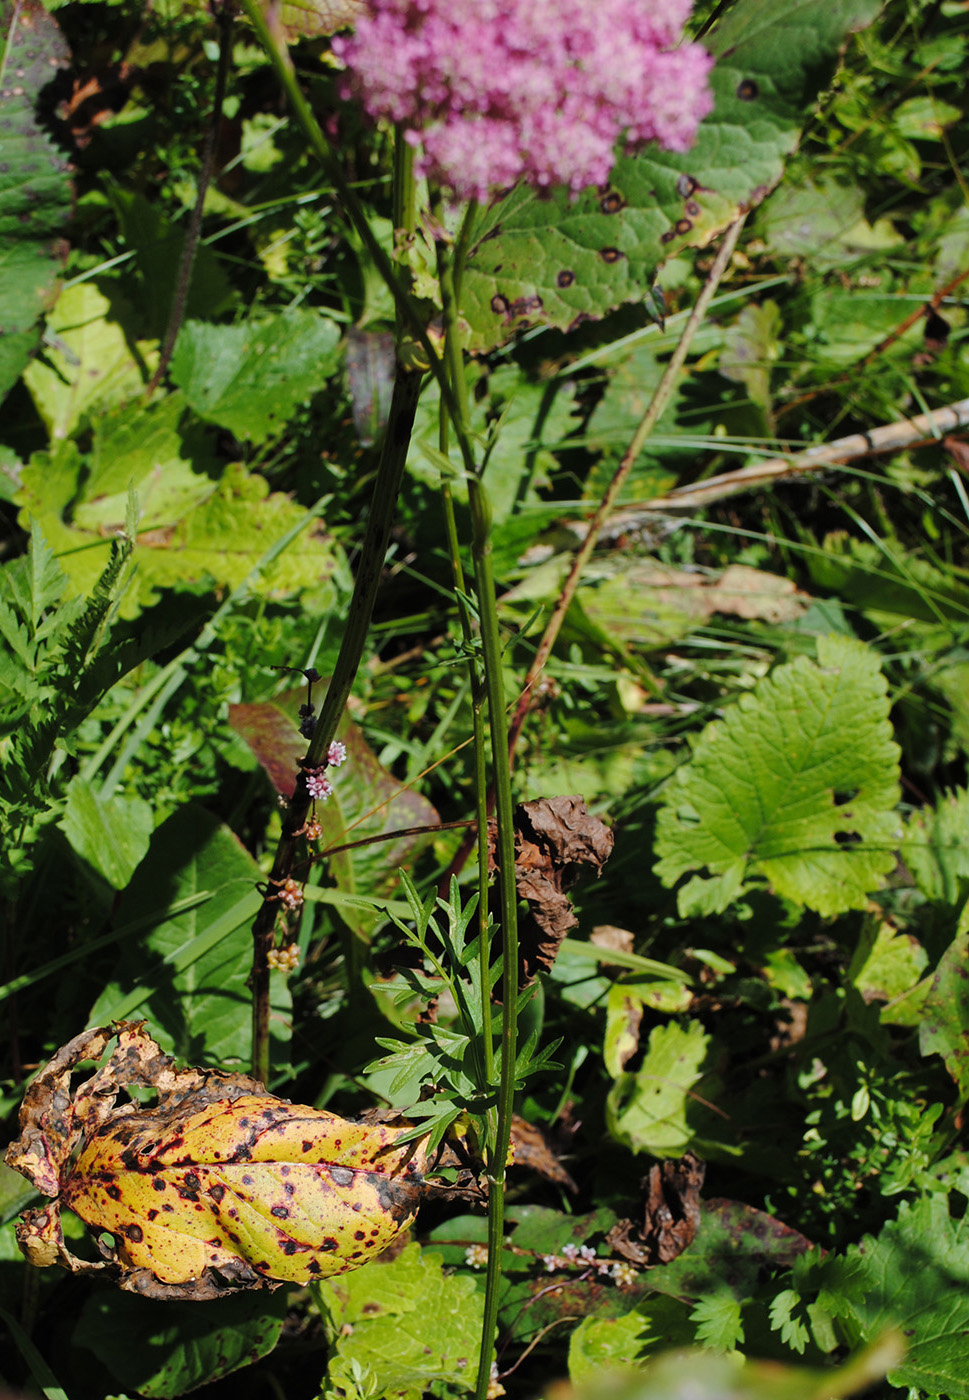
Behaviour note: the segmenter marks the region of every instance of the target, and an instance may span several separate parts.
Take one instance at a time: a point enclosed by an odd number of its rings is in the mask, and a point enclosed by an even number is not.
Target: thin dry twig
[[[713,477],[696,484],[675,488],[664,496],[650,499],[613,515],[609,523],[612,530],[620,531],[638,528],[652,515],[677,511],[695,511],[730,496],[816,471],[924,442],[941,441],[944,435],[969,426],[969,399],[965,399],[910,419],[901,419],[866,432],[854,434],[827,444],[819,444],[790,455],[773,457],[740,469]],[[598,514],[590,525],[577,521],[569,527],[585,535],[598,520]]]

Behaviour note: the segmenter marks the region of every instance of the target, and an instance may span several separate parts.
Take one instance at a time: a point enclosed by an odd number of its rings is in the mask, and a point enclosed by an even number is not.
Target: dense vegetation
[[[608,189],[542,199],[517,191],[458,220],[436,200],[401,241],[393,132],[341,101],[324,6],[281,8],[305,110],[283,98],[281,38],[184,0],[7,4],[1,180],[0,634],[0,818],[5,832],[2,1109],[10,1140],[28,1078],[82,1028],[139,1019],[180,1064],[261,1071],[272,1094],[354,1119],[375,1106],[403,1109],[451,1153],[402,1248],[326,1282],[197,1302],[160,1302],[23,1262],[13,1222],[37,1197],[24,1178],[0,1166],[0,1319],[8,1334],[0,1380],[73,1400],[120,1396],[448,1397],[475,1392],[487,1275],[498,1311],[492,1395],[536,1396],[567,1375],[575,1397],[602,1395],[606,1368],[629,1397],[836,1396],[969,1397],[969,1157],[962,1146],[969,1086],[969,619],[966,287],[969,283],[969,13],[963,0],[746,0],[698,6],[692,23],[718,57],[717,103],[691,156],[624,155]],[[517,823],[523,957],[517,1089],[498,1053],[512,884],[500,762],[485,742],[503,695],[513,732],[513,802],[579,796],[574,825],[610,827],[615,845],[579,870]],[[332,719],[347,755],[284,884],[268,884],[301,754],[300,705],[322,706],[331,676],[353,688]],[[448,333],[458,352],[422,385],[398,497],[386,493],[385,425],[397,425],[394,298],[381,273],[393,258],[431,343],[397,311],[398,395]],[[469,839],[496,783],[498,885]],[[568,569],[611,482],[620,490],[568,601]],[[379,584],[359,666],[347,651],[367,570]],[[505,1200],[502,1250],[489,1252],[482,1170]],[[468,401],[464,433],[441,429],[444,398]],[[528,859],[552,873],[541,894],[520,884]],[[65,1214],[70,1247],[94,1257],[80,1222]],[[824,460],[797,451],[867,433]],[[389,548],[363,532],[384,511],[391,519]],[[500,1125],[513,1135],[506,1185]]]

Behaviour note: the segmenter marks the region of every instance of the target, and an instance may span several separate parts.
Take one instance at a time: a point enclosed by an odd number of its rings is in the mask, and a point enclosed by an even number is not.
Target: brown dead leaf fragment
[[[268,1095],[261,1084],[247,1076],[206,1069],[178,1068],[138,1022],[84,1032],[63,1047],[32,1083],[20,1111],[21,1137],[7,1149],[6,1161],[52,1201],[24,1214],[16,1230],[22,1250],[36,1266],[58,1264],[78,1274],[100,1274],[127,1290],[158,1299],[209,1300],[242,1288],[275,1288],[283,1281],[301,1282],[354,1269],[380,1253],[412,1220],[422,1197],[425,1154],[413,1143],[397,1146],[402,1124],[358,1124]],[[78,1259],[65,1244],[61,1208],[68,1207],[92,1229],[102,1261]],[[71,1092],[71,1077],[84,1062],[98,1061],[116,1037],[116,1049]],[[144,1089],[153,1090],[158,1102],[147,1108],[137,1099]]]
[[[511,1134],[512,1164],[525,1167],[537,1173],[546,1179],[564,1187],[574,1193],[578,1191],[577,1185],[562,1164],[547,1135],[542,1129],[516,1114],[512,1117]]]
[[[598,875],[614,846],[613,832],[598,818],[590,814],[580,796],[564,796],[521,803],[514,812],[516,885],[519,896],[528,902],[533,922],[524,921],[519,933],[520,949],[519,981],[522,988],[533,981],[539,972],[550,970],[563,939],[578,922],[566,891],[575,884],[585,866],[591,866]],[[494,826],[489,827],[489,857],[494,866]]]
[[[705,1164],[690,1151],[680,1160],[666,1160],[653,1166],[641,1183],[644,1199],[643,1221],[641,1225],[629,1219],[619,1221],[607,1235],[607,1242],[614,1251],[639,1267],[671,1262],[693,1242],[700,1222],[700,1192],[705,1176]]]

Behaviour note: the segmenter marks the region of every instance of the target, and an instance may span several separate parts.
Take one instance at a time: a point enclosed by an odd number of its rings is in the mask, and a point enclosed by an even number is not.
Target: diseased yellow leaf
[[[279,1281],[301,1282],[354,1269],[380,1253],[413,1220],[423,1192],[424,1152],[413,1141],[398,1147],[402,1125],[355,1123],[271,1096],[249,1077],[177,1068],[141,1027],[121,1024],[114,1053],[68,1101],[66,1090],[78,1061],[99,1056],[111,1038],[111,1030],[88,1031],[64,1047],[34,1082],[21,1112],[22,1137],[8,1149],[7,1160],[55,1202],[25,1215],[17,1231],[22,1247],[36,1264],[60,1263],[77,1273],[110,1269],[122,1287],[156,1297],[209,1298],[242,1287],[276,1286]],[[59,1207],[68,1206],[99,1235],[112,1234],[113,1246],[100,1245],[107,1263],[95,1264],[75,1258],[64,1244]],[[158,1090],[158,1104],[148,1110],[131,1101],[116,1104],[121,1090],[150,1084]]]

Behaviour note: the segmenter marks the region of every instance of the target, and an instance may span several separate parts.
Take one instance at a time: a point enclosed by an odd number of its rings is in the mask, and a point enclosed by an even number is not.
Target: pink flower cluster
[[[629,150],[654,140],[670,150],[683,151],[693,143],[699,121],[713,108],[706,80],[713,60],[699,44],[680,42],[692,0],[370,0],[352,36],[333,39],[333,49],[348,67],[343,96],[359,98],[370,115],[401,123],[408,141],[421,149],[418,170],[458,197],[483,199],[523,178],[538,187],[565,185],[573,192],[607,182],[620,138]]]

